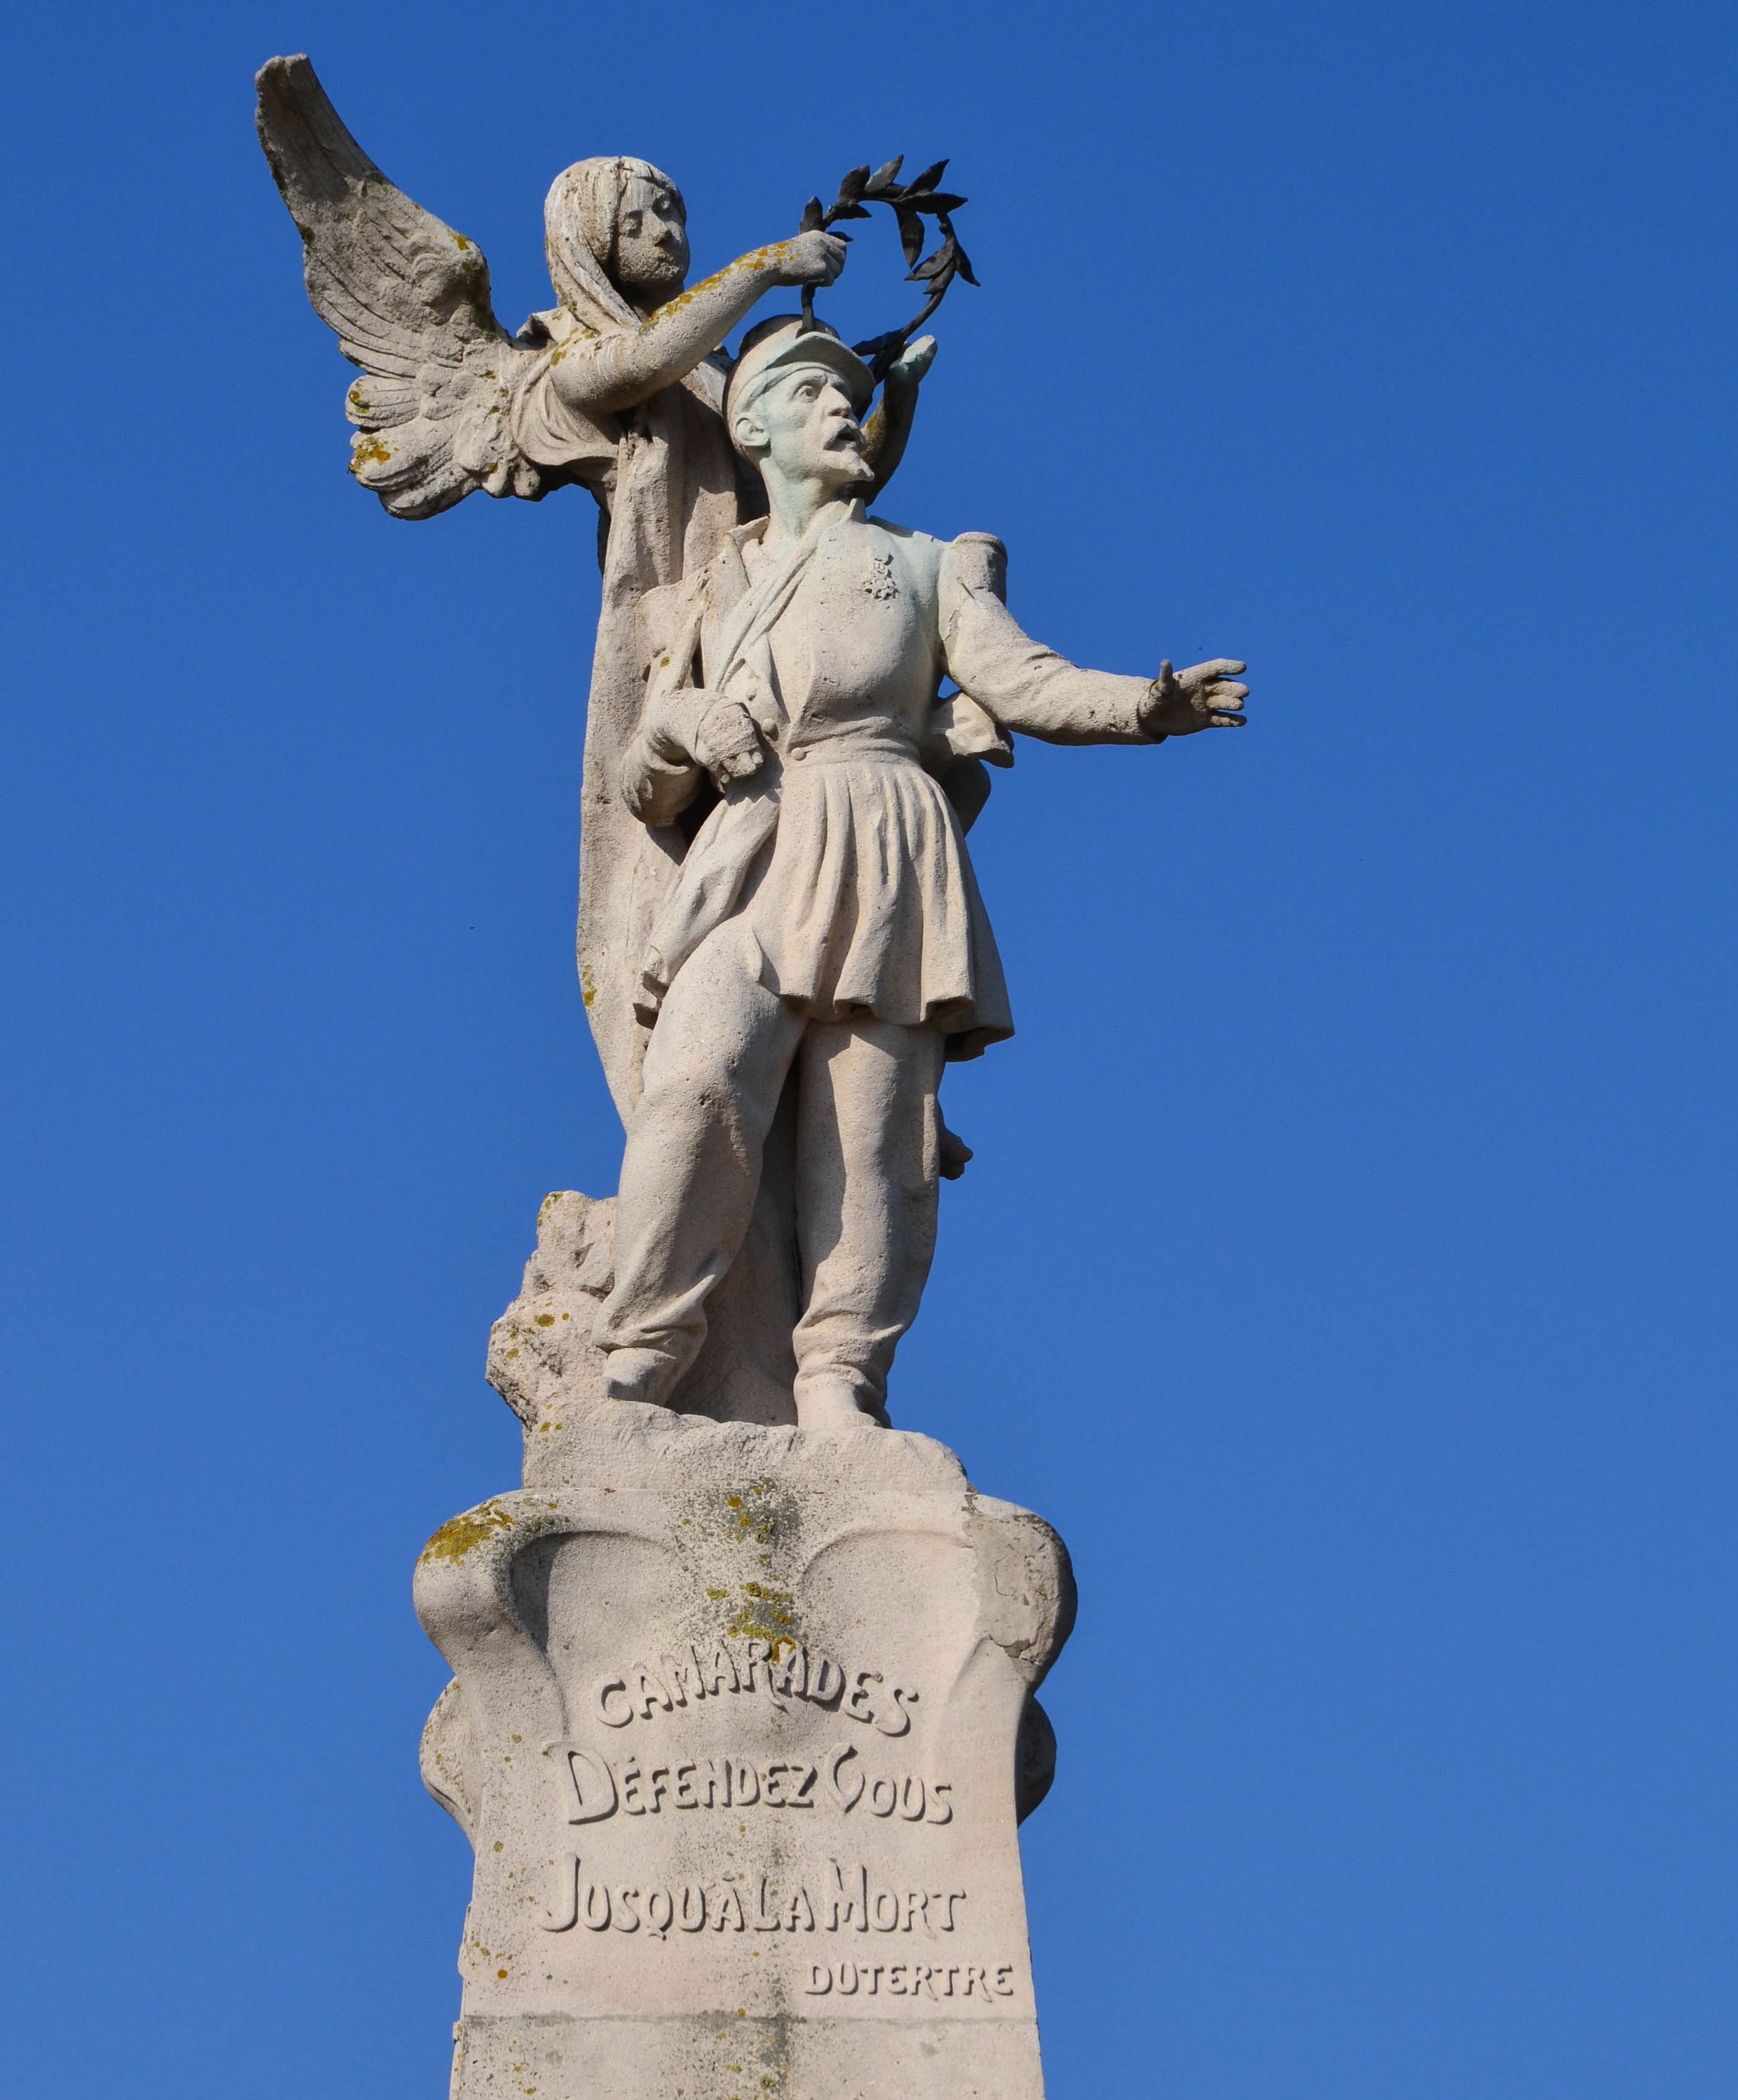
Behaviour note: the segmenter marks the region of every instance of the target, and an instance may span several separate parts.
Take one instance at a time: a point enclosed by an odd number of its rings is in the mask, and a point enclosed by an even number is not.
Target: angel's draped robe
[[[721,410],[730,365],[718,355],[704,359],[686,377],[625,411],[576,409],[555,390],[551,367],[562,363],[565,391],[607,398],[619,383],[618,364],[631,338],[628,330],[595,330],[560,307],[533,317],[518,338],[542,352],[514,390],[511,435],[523,456],[549,472],[589,488],[599,503],[602,598],[591,677],[582,788],[580,915],[576,946],[583,995],[610,1090],[624,1120],[637,1097],[646,1033],[633,1011],[639,961],[650,926],[682,856],[684,839],[675,827],[645,827],[629,814],[620,791],[620,765],[638,726],[649,664],[664,642],[664,617],[683,580],[701,574],[739,523],[765,505],[729,443]]]
[[[647,827],[633,815],[621,792],[621,767],[639,727],[648,674],[686,580],[699,578],[741,519],[765,510],[764,492],[730,445],[721,411],[730,364],[721,355],[706,358],[684,379],[626,411],[582,412],[562,399],[549,375],[557,356],[594,382],[600,400],[613,389],[631,330],[611,324],[597,298],[598,327],[582,323],[565,306],[532,316],[518,338],[541,352],[514,389],[511,435],[523,456],[545,470],[551,487],[562,478],[589,487],[598,501],[602,598],[590,685],[583,774],[577,960],[583,998],[608,1086],[624,1123],[639,1097],[648,1030],[633,1009],[650,929],[680,869],[686,840],[676,824]],[[735,1264],[712,1295],[708,1344],[674,1398],[674,1405],[734,1419],[793,1420],[792,1333],[797,1311],[797,1264],[792,1215],[793,1114],[779,1119],[752,1226]]]

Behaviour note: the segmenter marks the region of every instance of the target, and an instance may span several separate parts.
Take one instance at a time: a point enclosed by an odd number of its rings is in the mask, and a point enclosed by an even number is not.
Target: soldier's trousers
[[[651,1352],[641,1398],[662,1401],[694,1359],[707,1332],[706,1299],[741,1247],[756,1202],[765,1143],[794,1062],[798,1073],[795,1218],[801,1308],[793,1335],[797,1398],[848,1389],[865,1410],[880,1407],[897,1343],[915,1318],[933,1255],[937,1214],[940,1083],[945,1039],[937,1030],[874,1020],[812,1021],[759,982],[760,951],[740,920],[712,933],[677,972],[646,1049],[643,1095],[630,1120],[615,1215],[614,1287],[601,1308],[593,1337],[602,1348]]]

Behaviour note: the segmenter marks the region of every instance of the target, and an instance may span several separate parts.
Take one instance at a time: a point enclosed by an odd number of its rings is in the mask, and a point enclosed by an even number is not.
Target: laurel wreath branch
[[[824,209],[818,197],[811,197],[805,209],[800,231],[831,230],[841,220],[871,218],[870,204],[885,204],[893,211],[909,271],[905,281],[924,283],[928,288],[925,304],[906,324],[854,346],[854,352],[867,360],[876,382],[883,380],[904,348],[936,312],[956,276],[975,287],[978,282],[953,227],[952,216],[968,200],[937,187],[949,162],[941,160],[903,185],[898,182],[904,157],[898,156],[872,170],[867,164],[851,170],[841,180],[835,202]],[[930,255],[924,256],[925,217],[934,218],[940,240]],[[805,329],[814,326],[814,287],[802,291],[802,311]]]

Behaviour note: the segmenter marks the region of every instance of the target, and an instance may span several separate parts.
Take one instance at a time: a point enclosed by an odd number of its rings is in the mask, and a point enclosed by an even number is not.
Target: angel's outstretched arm
[[[631,406],[678,382],[719,346],[766,291],[779,285],[827,285],[837,276],[847,251],[837,236],[811,231],[752,251],[655,311],[636,329],[600,337],[571,338],[550,363],[550,382],[563,405],[588,417]]]

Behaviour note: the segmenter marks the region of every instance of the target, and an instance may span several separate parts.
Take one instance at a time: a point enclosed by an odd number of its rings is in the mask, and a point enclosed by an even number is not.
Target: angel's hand
[[[766,250],[773,283],[780,286],[825,286],[833,284],[844,268],[848,250],[845,241],[840,236],[818,230],[811,230],[771,245]]]
[[[735,699],[716,696],[704,705],[695,723],[692,739],[693,757],[708,770],[721,789],[734,780],[748,778],[762,768],[765,754],[761,735],[746,708]]]
[[[907,346],[888,372],[885,386],[890,391],[914,394],[933,364],[938,348],[936,338],[924,336]]]
[[[1141,712],[1142,726],[1152,736],[1186,735],[1211,726],[1243,726],[1246,718],[1242,709],[1250,689],[1236,680],[1247,665],[1233,660],[1214,660],[1176,673],[1168,660],[1162,663]]]

